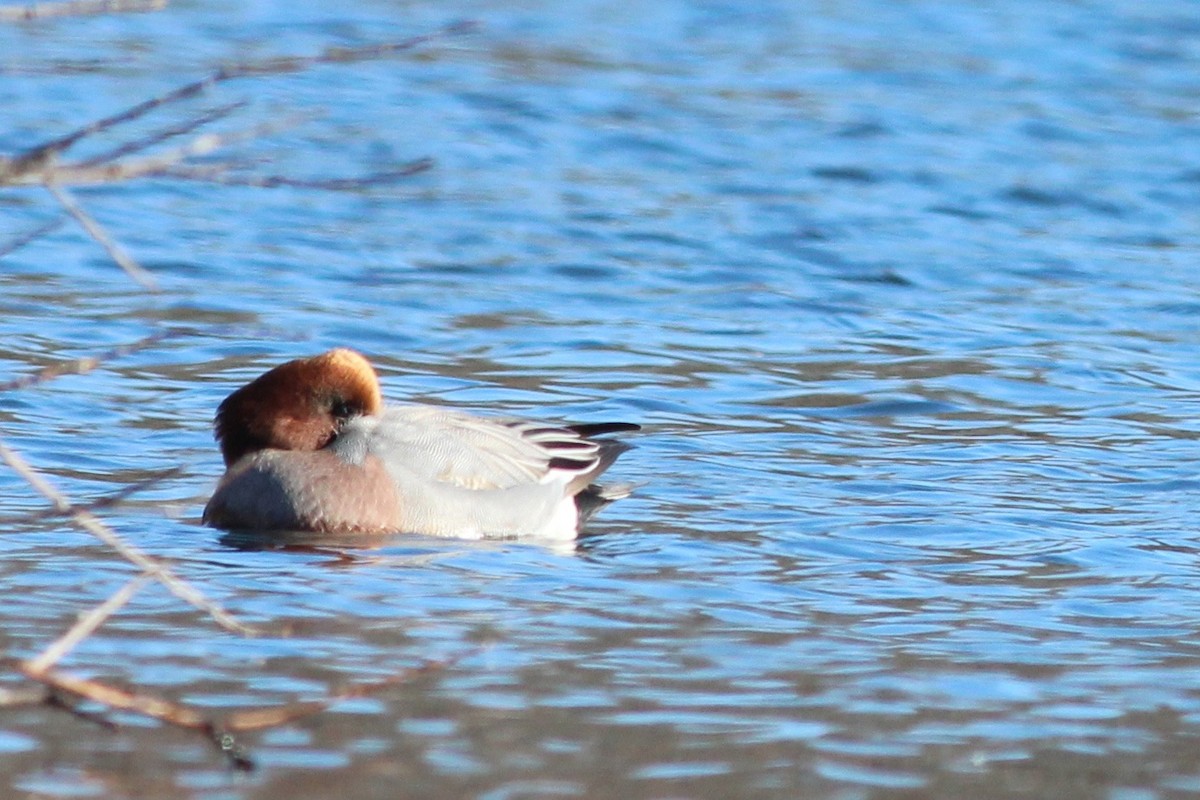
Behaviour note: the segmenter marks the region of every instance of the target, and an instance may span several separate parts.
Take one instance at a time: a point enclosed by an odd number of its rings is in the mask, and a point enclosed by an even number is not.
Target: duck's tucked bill
[[[384,406],[376,371],[362,355],[347,349],[335,349],[319,356],[283,363],[228,396],[217,409],[215,431],[227,469],[204,511],[204,523],[220,528],[338,533],[412,533],[473,538],[527,536],[562,539],[574,537],[585,520],[603,506],[630,493],[627,486],[602,487],[593,482],[630,446],[603,436],[640,429],[632,423],[554,425],[509,418],[488,418],[442,408],[416,405]]]

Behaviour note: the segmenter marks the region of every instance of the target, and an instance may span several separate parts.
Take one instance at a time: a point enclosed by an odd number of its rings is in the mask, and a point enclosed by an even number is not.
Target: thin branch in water
[[[87,503],[78,503],[74,505],[74,510],[84,510],[93,513],[117,506],[136,493],[152,488],[163,482],[178,477],[184,473],[183,467],[173,467],[157,475],[133,483],[117,491]],[[19,516],[19,517],[2,519],[3,524],[10,525],[21,522],[32,522],[65,516],[71,513],[52,509],[44,509]]]
[[[50,161],[36,169],[31,169],[8,179],[9,185],[90,185],[109,184],[144,177],[162,175],[168,169],[190,158],[207,155],[220,148],[236,142],[262,137],[292,127],[308,115],[293,115],[282,120],[259,125],[246,130],[223,134],[209,133],[196,136],[186,145],[152,156],[139,159],[87,167],[71,163],[61,165]]]
[[[0,687],[0,707],[11,707],[31,705],[39,705],[46,702],[49,696],[48,690],[44,687],[26,688],[13,689]]]
[[[144,573],[135,577],[104,601],[79,617],[75,624],[34,659],[25,661],[23,668],[29,672],[43,673],[59,662],[63,657],[89,636],[114,613],[126,604],[150,578],[149,574]]]
[[[18,662],[16,666],[27,677],[48,687],[52,693],[65,693],[115,709],[137,713],[177,727],[202,733],[233,766],[242,770],[253,769],[254,764],[232,734],[275,727],[324,711],[334,704],[343,700],[368,696],[428,674],[443,670],[479,650],[475,648],[449,659],[427,662],[380,681],[355,685],[316,701],[294,703],[276,708],[253,709],[229,714],[224,719],[212,718],[194,708],[163,698],[128,690],[54,669],[36,670],[29,661]]]
[[[87,214],[67,190],[53,183],[47,183],[46,188],[95,241],[101,245],[115,262],[135,281],[150,291],[157,291],[159,287],[153,276],[143,268],[115,241],[107,233],[91,215]]]
[[[48,686],[53,690],[60,691],[116,709],[135,712],[176,726],[194,730],[202,730],[211,723],[209,719],[199,711],[163,698],[137,693],[54,669],[37,671],[30,668],[27,662],[20,662],[17,667],[26,677]]]
[[[119,124],[137,119],[155,109],[170,103],[198,94],[218,82],[209,76],[166,93],[153,97],[116,114],[99,119],[65,135],[38,145],[14,157],[0,160],[0,185],[30,171],[43,169],[60,154],[84,138],[104,131]]]
[[[57,670],[32,670],[27,662],[18,662],[15,667],[27,677],[43,685],[44,696],[42,702],[77,713],[76,709],[61,697],[66,694],[114,709],[134,712],[182,728],[201,732],[239,769],[247,770],[253,768],[253,763],[240,752],[240,748],[224,747],[215,724],[198,711],[162,698],[137,693]],[[97,715],[88,715],[95,719]]]
[[[90,184],[107,184],[157,173],[188,158],[207,155],[222,145],[225,140],[218,134],[204,134],[196,137],[186,145],[143,159],[84,168],[71,164],[60,164],[48,162],[37,169],[28,170],[11,180],[9,185],[36,185],[59,184],[83,185]]]
[[[59,216],[24,233],[4,245],[0,246],[0,258],[4,258],[19,249],[56,230],[64,224],[66,218]]]
[[[224,185],[247,186],[258,188],[273,188],[284,187],[314,189],[332,191],[350,191],[395,182],[431,169],[434,163],[433,159],[421,158],[403,165],[395,170],[383,171],[356,178],[307,180],[275,175],[269,176],[247,176],[227,174],[228,168],[222,165],[192,167],[188,166],[175,167],[164,171],[163,176],[189,180],[204,181]]]
[[[109,151],[71,165],[75,168],[86,169],[114,161],[125,156],[135,154],[169,139],[188,134],[205,125],[228,116],[246,105],[244,100],[220,106],[185,122],[155,132],[147,136],[124,144]]]
[[[284,56],[268,58],[252,62],[242,62],[225,67],[218,71],[221,81],[235,78],[300,72],[318,65],[352,63],[378,59],[397,54],[440,39],[471,33],[478,29],[478,23],[469,20],[453,23],[439,30],[402,40],[355,47],[329,47],[314,56]]]
[[[114,731],[120,728],[118,724],[98,713],[86,711],[71,703],[59,693],[46,689],[43,703],[52,708],[60,709],[74,716],[97,725],[110,731]]]
[[[97,713],[82,710],[51,688],[44,685],[14,689],[0,688],[0,708],[42,705],[61,710],[110,730],[115,730],[120,727],[112,721]],[[17,663],[11,659],[3,659],[8,663]]]
[[[136,352],[155,346],[172,337],[183,335],[183,331],[170,329],[157,332],[134,342],[113,347],[98,355],[60,362],[43,368],[33,373],[0,384],[0,393],[21,390],[48,382],[64,375],[81,375],[86,374],[109,362]]]
[[[83,139],[124,123],[135,120],[159,108],[197,95],[219,84],[238,78],[295,72],[323,63],[340,63],[377,58],[399,53],[436,40],[473,31],[477,26],[472,22],[452,24],[440,30],[395,42],[357,48],[330,48],[316,56],[275,58],[224,67],[202,78],[148,99],[117,113],[94,121],[62,136],[46,141],[10,158],[0,158],[0,185],[15,183],[27,172],[46,169],[56,157]]]
[[[0,76],[37,77],[63,77],[85,75],[93,75],[107,72],[112,63],[102,58],[75,58],[60,57],[45,59],[36,64],[28,63],[7,63],[0,66]]]
[[[372,696],[388,689],[411,682],[422,676],[442,671],[479,652],[481,648],[473,648],[461,654],[443,660],[429,660],[378,681],[354,684],[318,700],[299,702],[272,708],[255,709],[231,713],[224,718],[223,726],[226,731],[243,732],[275,727],[322,712],[341,701]]]
[[[226,759],[234,768],[240,771],[247,772],[254,770],[256,765],[252,758],[247,754],[245,749],[232,734],[219,728],[214,724],[209,723],[203,730],[210,742]]]
[[[157,11],[166,7],[168,0],[67,0],[63,2],[47,2],[24,6],[0,8],[0,22],[16,22],[55,18],[106,14],[111,13],[133,13]]]
[[[48,500],[56,509],[69,515],[76,524],[102,541],[114,550],[123,558],[151,575],[179,598],[206,612],[220,625],[228,630],[244,635],[253,635],[257,633],[255,629],[242,623],[187,582],[177,576],[161,562],[128,543],[91,513],[75,506],[42,475],[33,468],[15,451],[0,440],[0,458]]]

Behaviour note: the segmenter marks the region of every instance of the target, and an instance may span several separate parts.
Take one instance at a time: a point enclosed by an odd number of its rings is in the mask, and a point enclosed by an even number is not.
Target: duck
[[[229,531],[371,534],[403,533],[462,538],[519,538],[574,539],[595,511],[631,493],[629,484],[602,486],[594,482],[631,446],[610,435],[641,430],[633,423],[552,424],[502,416],[490,417],[432,405],[385,404],[377,372],[365,356],[347,347],[280,364],[228,395],[217,409],[213,429],[226,468],[203,512],[203,524]]]

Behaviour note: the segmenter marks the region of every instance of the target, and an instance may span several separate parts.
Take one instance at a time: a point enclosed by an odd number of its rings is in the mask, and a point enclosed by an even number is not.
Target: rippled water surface
[[[231,103],[244,104],[208,127],[234,138],[206,162],[237,163],[233,175],[317,180],[363,176],[431,156],[434,168],[404,181],[342,191],[301,186],[253,187],[171,178],[73,190],[79,201],[162,285],[157,293],[136,286],[73,221],[0,259],[0,380],[171,330],[172,336],[90,372],[0,394],[0,436],[78,502],[97,500],[150,477],[163,479],[100,514],[114,528],[266,635],[242,639],[153,584],[64,660],[62,669],[221,713],[306,700],[442,658],[453,662],[370,697],[239,739],[259,768],[238,774],[200,737],[124,713],[115,732],[44,706],[0,708],[0,772],[12,797],[703,797],[1041,797],[1146,800],[1200,792],[1200,483],[1197,466],[1200,329],[1200,24],[1192,2],[668,2],[303,4],[196,0],[151,13],[0,26],[0,149],[12,154],[235,62],[399,39],[470,17],[481,27],[396,57],[237,80],[84,141],[68,155],[79,161]],[[340,344],[375,358],[390,396],[555,419],[640,421],[646,428],[612,474],[641,485],[635,496],[605,510],[575,547],[397,537],[368,547],[264,548],[199,526],[199,510],[221,470],[209,419],[224,394],[269,365]],[[0,472],[0,651],[29,659],[134,574],[110,549],[61,518],[13,471]],[[0,189],[0,245],[62,213],[44,189]],[[28,685],[8,666],[0,689]]]

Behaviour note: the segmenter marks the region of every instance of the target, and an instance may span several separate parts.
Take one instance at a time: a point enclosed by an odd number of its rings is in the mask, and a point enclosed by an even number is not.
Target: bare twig
[[[128,602],[132,597],[151,577],[147,574],[140,574],[127,583],[103,602],[81,616],[71,628],[35,658],[24,662],[23,669],[28,672],[43,673],[57,663],[71,650],[95,631],[105,620]]]
[[[354,684],[318,700],[300,702],[273,708],[254,709],[230,713],[223,721],[222,727],[227,731],[244,732],[274,727],[319,713],[344,700],[371,696],[396,686],[411,682],[422,676],[442,671],[479,652],[479,648],[474,648],[451,658],[427,661],[378,681]]]
[[[358,178],[315,180],[296,179],[284,176],[253,176],[229,175],[227,165],[192,167],[184,166],[171,168],[163,171],[164,176],[182,179],[204,181],[226,185],[248,186],[262,188],[292,187],[334,191],[354,190],[393,182],[429,170],[434,162],[429,158],[422,158],[403,165],[398,169],[369,174]]]
[[[214,725],[205,726],[203,731],[213,746],[229,761],[230,765],[241,771],[252,771],[256,766],[255,762],[246,753],[245,749],[231,733],[222,730]]]
[[[0,393],[21,390],[48,382],[64,375],[81,375],[86,374],[111,361],[156,345],[172,337],[182,335],[184,331],[169,329],[157,332],[134,342],[113,347],[95,356],[65,361],[50,365],[30,374],[0,384]]]
[[[167,5],[167,0],[68,0],[64,2],[47,2],[24,6],[0,8],[0,22],[10,22],[29,21],[42,19],[105,14],[111,13],[147,12],[160,10]]]
[[[0,707],[7,707],[42,704],[46,701],[49,694],[45,687],[25,687],[17,689],[0,688]]]
[[[55,508],[69,515],[75,523],[111,547],[123,558],[151,575],[179,598],[208,613],[218,624],[227,629],[245,635],[253,635],[257,631],[235,619],[221,607],[208,599],[200,592],[175,574],[161,562],[129,544],[91,513],[75,506],[42,475],[31,467],[20,455],[0,440],[0,458],[53,504]]]
[[[69,701],[59,693],[47,688],[45,692],[44,703],[49,707],[63,710],[79,718],[97,725],[111,731],[117,730],[119,725],[98,713],[83,710]]]
[[[280,176],[249,177],[229,174],[232,167],[222,164],[199,166],[185,163],[241,139],[254,138],[278,129],[278,124],[261,126],[240,134],[203,134],[181,147],[142,158],[125,159],[170,139],[192,132],[238,108],[240,103],[227,104],[181,123],[119,145],[99,155],[76,162],[63,162],[62,154],[83,139],[144,116],[157,109],[195,96],[214,86],[238,78],[298,72],[322,64],[350,63],[393,55],[438,39],[474,30],[474,23],[458,23],[434,32],[394,42],[352,48],[332,47],[312,56],[281,57],[239,63],[223,67],[205,77],[146,100],[117,113],[92,122],[69,133],[37,145],[11,157],[0,156],[0,186],[43,186],[131,278],[148,289],[157,290],[156,280],[81,206],[65,187],[109,184],[147,177],[166,176],[224,184],[270,188],[283,186],[337,191],[354,190],[402,179],[429,168],[433,162],[424,159],[359,178],[303,180]],[[112,7],[92,0],[30,7],[24,13],[49,15],[52,8]],[[0,251],[0,257],[35,240],[61,223],[54,222],[20,237]]]
[[[438,661],[428,661],[379,681],[354,685],[315,701],[300,702],[274,708],[253,709],[231,713],[222,719],[211,717],[192,707],[159,697],[128,690],[54,669],[38,669],[29,661],[18,662],[17,667],[23,674],[49,688],[52,693],[65,693],[112,708],[140,714],[177,727],[202,733],[235,767],[245,770],[254,766],[234,737],[234,733],[276,727],[323,711],[343,700],[369,696],[449,667],[479,650],[473,649],[454,657]]]
[[[282,121],[256,126],[252,129],[231,134],[206,134],[195,137],[189,144],[156,156],[129,162],[120,162],[97,167],[94,160],[60,167],[53,156],[39,162],[31,162],[28,170],[8,177],[14,185],[41,184],[130,277],[149,290],[157,291],[158,285],[154,277],[134,260],[75,199],[63,184],[109,183],[141,176],[157,174],[187,158],[208,153],[232,141],[257,137],[293,124],[292,118]],[[183,125],[160,132],[117,149],[108,155],[141,150],[179,133],[202,125],[202,121],[194,120]]]
[[[141,102],[120,112],[94,121],[65,135],[46,141],[10,158],[0,159],[0,185],[21,183],[23,174],[45,170],[58,156],[83,139],[121,124],[135,120],[159,108],[197,95],[219,84],[238,78],[297,72],[320,64],[353,62],[393,55],[439,39],[475,30],[475,23],[464,22],[448,26],[440,30],[391,43],[384,43],[356,48],[329,48],[317,55],[301,57],[281,57],[230,65],[217,70],[207,76]]]
[[[0,688],[0,707],[10,707],[42,705],[63,710],[75,716],[101,726],[109,730],[114,730],[118,727],[115,723],[99,714],[85,711],[70,703],[59,693],[48,686],[39,685],[32,687],[24,687],[17,689]]]
[[[45,183],[46,188],[93,239],[102,246],[113,260],[134,280],[148,290],[157,291],[159,286],[153,276],[136,262],[116,241],[111,238],[99,223],[86,212],[82,208],[68,191],[54,183]]]
[[[209,133],[196,136],[187,144],[156,155],[134,160],[90,166],[74,163],[61,164],[55,159],[49,159],[16,175],[9,175],[8,184],[13,186],[50,185],[100,185],[160,175],[170,168],[190,158],[207,155],[220,148],[235,142],[257,138],[274,133],[292,126],[304,119],[305,115],[292,115],[282,120],[261,124],[245,130],[223,134]],[[138,141],[138,148],[147,147],[154,143]],[[0,184],[5,180],[0,173]]]
[[[61,227],[66,219],[60,216],[50,220],[24,233],[0,247],[0,259]]]
[[[130,484],[112,493],[86,503],[75,503],[73,510],[85,510],[93,513],[118,506],[131,496],[137,493],[153,487],[163,482],[180,476],[184,471],[184,467],[174,467],[164,471],[157,475]],[[1,524],[12,524],[17,521],[26,523],[69,515],[71,512],[51,508],[30,512],[17,517],[0,518]]]
[[[87,185],[106,184],[156,174],[186,159],[210,154],[228,141],[228,137],[210,133],[197,136],[188,144],[151,157],[131,161],[91,166],[82,166],[75,164],[59,164],[56,159],[50,159],[11,177],[7,185],[18,186],[44,185],[48,183],[75,185]]]
[[[25,662],[19,662],[18,667],[25,676],[41,683],[56,691],[60,691],[116,709],[131,711],[177,726],[190,729],[201,729],[210,724],[208,717],[196,710],[169,700],[145,694],[139,694],[120,688],[58,670],[34,670]]]
[[[142,138],[134,140],[101,154],[74,164],[74,168],[85,169],[115,161],[122,157],[142,151],[169,139],[188,134],[205,125],[223,118],[246,105],[244,100],[220,106],[177,125],[162,129]]]

